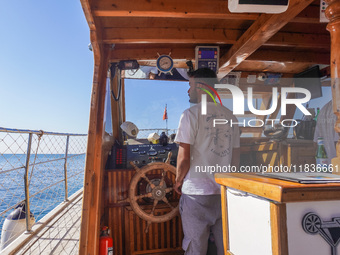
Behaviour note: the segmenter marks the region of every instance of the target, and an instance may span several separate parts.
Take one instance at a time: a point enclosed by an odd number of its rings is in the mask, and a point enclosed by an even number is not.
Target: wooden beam
[[[307,69],[311,67],[313,65],[309,63],[300,63],[284,62],[262,61],[244,61],[234,69],[235,71],[240,70],[238,71],[258,72],[262,72],[283,73],[291,73],[293,74],[298,73]]]
[[[217,1],[213,0],[209,1],[199,0],[173,0],[169,1],[165,0],[139,1],[127,1],[115,0],[105,1],[107,0],[98,2],[94,6],[94,15],[101,17],[149,17],[172,18],[188,18],[211,19],[231,19],[252,20],[256,20],[260,14],[252,13],[254,14],[246,13],[230,13],[228,9],[228,1]]]
[[[264,61],[283,62],[302,63],[306,63],[315,64],[315,63],[328,65],[330,62],[330,53],[309,52],[305,51],[298,52],[294,51],[287,51],[267,50],[259,49],[249,56],[245,61],[253,61],[251,60],[260,61]]]
[[[229,247],[229,235],[228,218],[228,214],[227,195],[227,191],[226,186],[222,185],[221,186],[221,202],[222,220],[223,230],[222,228],[223,238],[224,254],[227,254]]]
[[[299,63],[319,64],[323,64],[327,65],[330,61],[330,53],[309,52],[305,51],[301,52],[292,51],[288,51],[266,50],[261,49],[256,51],[246,59],[243,63],[246,62],[260,61],[269,62],[278,62],[284,64],[284,62]],[[157,53],[162,54],[167,54],[171,52],[171,56],[174,60],[178,59],[195,60],[195,51],[194,47],[177,48],[163,47],[165,48],[157,47],[155,48],[141,48],[119,49],[114,49],[110,51],[110,62],[116,62],[123,59],[127,60],[131,59],[144,60],[155,60],[159,57]]]
[[[330,36],[326,34],[312,34],[294,33],[282,32],[278,32],[265,42],[264,41],[263,45],[270,46],[274,46],[281,45],[279,46],[298,47],[306,47],[319,48],[330,49]]]
[[[267,26],[273,26],[267,22],[257,31],[253,31],[253,26],[245,32],[241,30],[217,29],[182,28],[105,28],[104,32],[103,42],[110,44],[133,43],[172,43],[181,44],[185,43],[198,44],[206,43],[217,44],[234,44],[227,54],[220,59],[221,67],[225,69],[226,64],[233,59],[233,67],[236,67],[238,62],[244,59],[252,53],[258,48],[263,45],[289,47],[303,47],[322,48],[329,49],[329,45],[330,39],[329,35],[321,34],[310,34],[290,33],[280,32],[274,35],[273,29],[268,28],[271,32],[269,30],[270,38],[265,31]],[[231,68],[231,62],[228,67]],[[260,17],[268,17],[269,15]]]
[[[101,191],[104,170],[103,172],[102,145],[103,141],[102,137],[104,132],[103,125],[104,115],[106,82],[108,55],[108,47],[100,47],[100,59],[95,58],[93,84],[91,100],[89,127],[84,182],[84,187],[82,211],[82,218],[80,236],[79,254],[97,254],[99,249],[100,222],[101,214]]]
[[[184,59],[182,60],[174,60],[173,63],[174,61],[174,66],[172,67],[177,68],[186,68],[184,69],[188,68],[187,63],[186,65],[186,60]],[[145,61],[141,60],[143,61],[138,61],[141,66],[151,66],[155,67],[156,65],[156,60],[151,60]]]
[[[101,196],[101,191],[103,176],[103,155],[102,150],[103,140],[102,140],[104,131],[103,129],[104,109],[106,82],[106,77],[109,48],[102,44],[102,29],[100,29],[101,22],[92,15],[90,0],[80,0],[90,29],[90,35],[94,57],[94,69],[90,113],[88,137],[84,182],[84,188],[82,210],[82,218],[79,242],[79,254],[97,254],[99,250],[100,220],[102,215]]]
[[[239,39],[225,55],[221,57],[220,62],[220,73],[226,75],[242,62],[245,59],[249,56],[260,47],[266,43],[272,37],[286,24],[291,20],[312,2],[314,0],[291,0],[289,7],[287,11],[283,13],[274,15],[270,15],[262,14],[243,35]]]
[[[80,0],[83,10],[85,16],[90,30],[94,30],[95,28],[95,24],[90,5],[90,0]]]
[[[215,19],[240,20],[256,20],[260,15],[256,13],[231,13],[228,8],[228,1],[217,1],[213,0],[209,1],[199,0],[174,0],[168,1],[164,0],[142,1],[103,0],[94,4],[93,12],[95,16],[102,17],[145,17],[168,18],[180,18]],[[293,19],[293,22],[304,23],[319,23],[319,17],[318,19],[319,9],[317,6],[309,6],[305,11],[300,13],[297,17]]]
[[[161,56],[163,54],[167,54],[171,53],[171,56],[174,60],[179,59],[183,59],[194,60],[195,58],[195,51],[194,47],[188,48],[174,48],[166,47],[164,48],[158,47],[154,48],[148,49],[147,48],[139,49],[141,48],[135,49],[136,48],[128,49],[113,49],[110,53],[110,62],[116,62],[123,59],[126,60],[134,59],[139,60],[156,60],[158,57],[158,52]]]
[[[275,255],[281,255],[288,254],[289,252],[288,245],[287,222],[287,214],[286,203],[275,203],[271,202],[270,205],[270,221],[272,241],[272,254]]]
[[[106,28],[104,31],[104,42],[117,44],[124,43],[187,43],[200,44],[204,43],[221,44],[234,44],[241,35],[243,31],[239,30],[213,29],[181,28]]]

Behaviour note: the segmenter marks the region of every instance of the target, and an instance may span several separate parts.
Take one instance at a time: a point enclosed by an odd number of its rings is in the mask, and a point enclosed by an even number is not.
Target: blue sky
[[[0,49],[0,127],[53,131],[58,132],[87,133],[93,70],[93,53],[88,50],[89,38],[89,29],[81,7],[80,1],[71,1],[67,0],[53,1],[40,0],[28,1],[9,0],[1,2],[0,15],[1,30]]]
[[[0,44],[0,127],[76,133],[87,133],[93,72],[93,53],[87,48],[90,42],[88,26],[79,0],[71,1],[67,0],[53,1],[40,0],[30,1],[7,0],[1,2],[0,15],[0,21],[2,25]],[[166,123],[162,119],[165,104],[168,104],[169,128],[177,128],[179,118],[181,113],[189,106],[187,92],[188,84],[183,82],[173,83],[162,81],[126,80],[126,90],[127,120],[134,122],[140,128],[165,128]],[[322,98],[311,101],[310,108],[325,104],[329,99]]]
[[[162,120],[165,107],[167,103],[168,123],[168,128],[172,129],[176,129],[181,115],[186,108],[190,107],[189,98],[187,92],[189,87],[188,82],[175,82],[155,80],[138,80],[126,79],[125,83],[126,85],[126,120],[134,122],[138,128],[166,128],[166,121]]]
[[[13,1],[2,1],[0,12],[0,21],[2,25],[0,45],[1,50],[0,61],[0,127],[76,133],[87,133],[88,126],[93,70],[93,53],[87,48],[90,42],[88,26],[79,1],[62,0],[58,1],[48,1],[44,0],[26,1],[11,0]],[[179,118],[184,109],[189,107],[187,92],[188,84],[183,82],[170,85],[170,82],[127,80],[126,84],[127,102],[127,119],[136,123],[139,128],[165,128],[166,123],[162,119],[165,104],[168,104],[169,128],[177,128]]]

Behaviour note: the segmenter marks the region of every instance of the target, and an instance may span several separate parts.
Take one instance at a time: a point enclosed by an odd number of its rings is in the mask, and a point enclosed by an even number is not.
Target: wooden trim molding
[[[108,59],[108,47],[103,47],[102,49],[104,58],[95,58],[93,85],[90,114],[88,140],[84,182],[84,191],[82,211],[82,219],[80,237],[80,241],[79,254],[98,254],[99,243],[101,208],[100,204],[102,192],[101,191],[103,176],[103,170],[102,147],[104,127],[103,125],[105,102],[106,80],[106,75]]]
[[[228,216],[227,197],[227,190],[225,186],[221,185],[221,199],[222,217],[223,235],[224,254],[228,254],[229,244],[229,237],[228,228],[229,230],[228,223]]]
[[[340,200],[340,183],[314,184],[303,184],[270,178],[265,177],[257,174],[235,173],[221,173],[219,174],[215,174],[215,178],[216,182],[222,185],[239,190],[281,203],[286,202],[298,202],[317,201]]]
[[[280,204],[270,203],[270,216],[271,226],[272,248],[272,254],[275,255],[284,255],[288,254],[288,244],[287,227],[286,204]]]

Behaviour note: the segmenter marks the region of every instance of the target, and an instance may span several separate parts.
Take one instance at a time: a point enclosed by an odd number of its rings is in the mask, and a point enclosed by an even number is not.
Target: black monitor
[[[294,76],[294,81],[295,87],[305,88],[306,89],[310,91],[311,95],[311,99],[322,97],[321,80],[321,75],[320,71],[319,66],[315,66],[295,75]],[[296,97],[298,98],[302,98],[305,96],[301,93],[297,93]]]

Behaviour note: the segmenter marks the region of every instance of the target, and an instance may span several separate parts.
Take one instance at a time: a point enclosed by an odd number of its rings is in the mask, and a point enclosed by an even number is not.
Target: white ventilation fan
[[[289,0],[228,0],[228,7],[230,12],[241,13],[268,13],[275,14],[285,12],[287,9]]]

